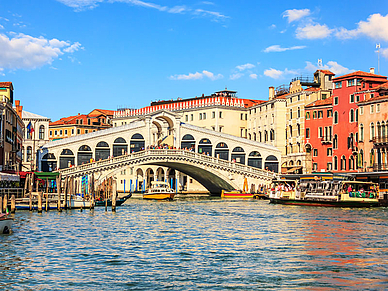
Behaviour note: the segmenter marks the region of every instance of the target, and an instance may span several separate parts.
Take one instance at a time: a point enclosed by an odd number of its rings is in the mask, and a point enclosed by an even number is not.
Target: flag
[[[34,129],[32,125],[31,120],[27,126],[28,133],[31,134],[34,132]]]
[[[376,48],[378,48],[379,50],[380,46],[380,42],[379,44],[376,44]]]

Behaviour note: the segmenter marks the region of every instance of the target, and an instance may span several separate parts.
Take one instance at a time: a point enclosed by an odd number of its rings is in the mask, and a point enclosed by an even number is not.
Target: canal
[[[159,202],[130,199],[125,205],[118,208],[116,213],[105,212],[103,207],[84,211],[75,210],[59,213],[54,211],[41,213],[24,211],[16,212],[12,235],[0,235],[0,290],[9,290],[248,290],[267,289],[288,290],[307,289],[318,290],[359,289],[378,290],[388,289],[388,208],[360,209],[323,208],[275,205],[262,200],[238,201],[228,201],[217,199],[180,199],[170,202]]]

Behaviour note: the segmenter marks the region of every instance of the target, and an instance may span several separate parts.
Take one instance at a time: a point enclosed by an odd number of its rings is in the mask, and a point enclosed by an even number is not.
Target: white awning
[[[0,172],[0,181],[20,181],[20,176],[15,174],[4,173]]]

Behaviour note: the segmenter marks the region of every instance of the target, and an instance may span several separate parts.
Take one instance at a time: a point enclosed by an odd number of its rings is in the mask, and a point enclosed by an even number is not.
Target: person
[[[347,191],[348,193],[352,192],[352,187],[353,186],[349,185]]]

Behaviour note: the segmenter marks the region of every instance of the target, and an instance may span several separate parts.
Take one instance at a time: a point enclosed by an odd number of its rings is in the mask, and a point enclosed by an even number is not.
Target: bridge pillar
[[[145,137],[145,148],[146,148],[152,144],[152,140],[151,125],[151,117],[149,116],[147,116],[145,120],[146,126],[146,133],[147,133]]]
[[[176,118],[175,121],[174,132],[175,130],[174,139],[174,145],[176,148],[180,148],[181,133],[181,129],[180,124],[181,123],[180,118]]]

